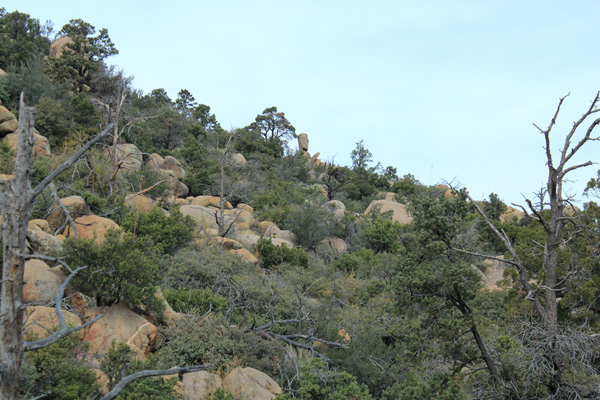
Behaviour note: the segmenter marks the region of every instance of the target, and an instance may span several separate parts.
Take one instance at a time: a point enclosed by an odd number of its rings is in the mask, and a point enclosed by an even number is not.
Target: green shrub
[[[257,244],[257,252],[258,252],[261,265],[265,268],[269,268],[277,266],[283,263],[305,267],[308,267],[308,256],[304,250],[296,248],[290,248],[284,245],[276,246],[273,244],[271,239],[260,238]]]
[[[12,174],[14,169],[15,154],[10,148],[6,142],[0,140],[0,174]]]
[[[107,354],[102,360],[100,364],[100,370],[106,374],[109,380],[109,388],[112,389],[122,378],[123,371],[127,371],[127,375],[146,369],[156,369],[152,359],[145,362],[141,362],[135,358],[135,356],[129,345],[123,342],[117,343],[113,341]],[[165,379],[161,376],[138,379],[127,385],[117,398],[119,400],[175,400],[179,399],[176,392],[174,391],[174,387],[178,380],[178,378]]]
[[[210,310],[214,311],[225,310],[227,306],[227,300],[222,296],[214,294],[210,288],[198,289],[183,289],[163,288],[163,294],[167,302],[176,312],[187,313],[193,312],[193,313],[201,315]]]
[[[336,232],[337,224],[330,209],[307,203],[297,206],[291,206],[285,221],[285,227],[294,233],[298,242],[301,246],[310,250],[314,250],[319,242],[328,237],[332,236]]]
[[[110,230],[106,235],[102,244],[98,244],[94,240],[69,238],[64,241],[63,250],[67,263],[73,268],[84,266],[88,267],[79,272],[72,281],[74,287],[78,290],[97,299],[98,303],[102,305],[111,305],[118,301],[122,301],[132,308],[144,306],[159,313],[163,311],[164,306],[156,297],[156,286],[158,279],[158,265],[156,253],[156,249],[150,240],[137,240],[132,234],[128,233],[121,235],[119,231]]]
[[[366,241],[369,247],[378,252],[396,253],[401,249],[400,234],[402,227],[398,222],[394,222],[381,216],[377,216],[369,225],[361,231],[361,235]]]
[[[366,386],[358,383],[355,377],[345,372],[337,372],[329,369],[326,362],[318,358],[312,358],[305,366],[301,367],[300,374],[300,382],[295,392],[295,396],[288,394],[281,394],[276,397],[276,400],[290,400],[294,399],[305,400],[344,400],[348,399],[357,400],[373,400],[372,396],[370,395]]]
[[[161,253],[167,253],[171,254],[183,246],[193,238],[193,231],[195,224],[192,218],[188,216],[184,216],[177,208],[172,211],[170,216],[166,216],[160,208],[156,207],[146,213],[133,213],[125,216],[121,222],[121,226],[126,232],[130,232],[136,235],[141,240],[150,239]]]
[[[44,399],[67,400],[74,400],[89,398],[98,391],[95,372],[87,366],[82,356],[87,349],[86,344],[79,342],[72,336],[68,336],[51,346],[35,351],[24,353],[19,398],[27,399],[49,393]]]

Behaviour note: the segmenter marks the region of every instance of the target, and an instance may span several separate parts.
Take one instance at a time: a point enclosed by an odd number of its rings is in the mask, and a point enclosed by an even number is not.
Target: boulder
[[[251,225],[255,223],[255,219],[251,212],[244,209],[236,209],[230,214],[232,219],[237,223],[245,223],[249,225]]]
[[[378,192],[375,197],[376,199],[385,200],[395,201],[396,194],[392,192]]]
[[[149,198],[142,195],[137,195],[131,194],[125,197],[125,204],[133,211],[142,212],[146,213],[153,209],[156,205],[155,201]]]
[[[258,263],[258,259],[251,252],[244,248],[239,248],[241,249],[235,249],[229,250],[230,253],[239,257],[245,262],[255,265],[259,264]]]
[[[209,201],[208,207],[220,208],[220,197],[216,196],[207,196]],[[224,208],[225,209],[229,210],[233,209],[233,207],[229,201],[225,201]]]
[[[89,344],[89,352],[93,353],[97,352],[101,353],[105,353],[110,349],[113,339],[116,343],[125,342],[143,361],[154,345],[158,330],[154,325],[132,311],[123,303],[118,303],[109,307],[91,307],[86,311],[84,319],[87,321],[94,318],[101,313],[104,316],[86,329],[83,340]]]
[[[179,313],[174,311],[170,305],[168,303],[164,297],[162,291],[158,291],[156,296],[161,300],[165,307],[163,314],[165,322],[169,325],[174,326],[174,324],[182,318],[182,315]]]
[[[347,246],[346,242],[342,239],[338,238],[327,238],[319,242],[319,248],[324,248],[330,250],[332,250],[339,254],[344,253],[347,251]]]
[[[32,253],[41,254],[51,256],[58,255],[61,251],[62,245],[62,241],[57,237],[38,229],[27,229],[27,244],[28,250]]]
[[[49,143],[47,138],[41,135],[34,131],[34,137],[33,156],[47,156],[51,155]],[[15,133],[10,133],[3,137],[3,141],[15,152],[16,152],[18,140],[18,132],[13,132]],[[1,133],[1,127],[0,130]]]
[[[8,74],[3,70],[0,68],[0,76],[4,76]]]
[[[150,157],[146,163],[149,167],[163,170],[164,168],[165,170],[165,161],[163,157],[156,153],[151,153]]]
[[[309,143],[308,134],[304,133],[302,133],[298,135],[298,145],[299,149],[306,152],[309,148]]]
[[[408,212],[404,204],[389,200],[374,200],[369,205],[364,213],[365,215],[369,214],[371,210],[379,208],[380,213],[392,211],[392,220],[399,223],[404,225],[412,223],[413,218]]]
[[[160,170],[161,179],[167,180],[167,186],[171,195],[177,198],[186,198],[189,192],[189,188],[179,180],[173,171],[169,170]]]
[[[174,172],[176,177],[179,178],[184,178],[186,177],[186,173],[183,169],[180,162],[175,158],[171,156],[166,156],[164,159],[164,165],[165,165],[163,169],[172,171]]]
[[[47,329],[55,331],[59,324],[57,315],[54,307],[40,306],[30,306],[25,309],[24,324],[25,338],[31,340],[38,339],[42,339],[50,335]],[[66,310],[62,310],[65,322],[68,327],[75,327],[81,325],[81,319],[74,314]],[[73,338],[80,339],[83,337],[83,330],[81,330],[71,334]]]
[[[521,220],[524,216],[524,214],[522,211],[515,209],[511,207],[507,207],[506,211],[501,215],[500,214],[499,219],[502,223],[513,222],[517,222]]]
[[[50,48],[49,58],[56,58],[60,57],[67,47],[67,45],[72,44],[73,40],[69,37],[65,36],[60,38],[53,42]]]
[[[232,234],[232,237],[239,242],[246,248],[250,248],[251,249],[255,248],[260,238],[261,237],[251,230],[242,230],[240,229]]]
[[[271,240],[273,245],[278,246],[285,246],[289,248],[294,248],[294,244],[288,240],[276,238],[272,238]]]
[[[225,391],[231,393],[235,400],[267,400],[274,399],[277,395],[281,393],[281,389],[277,383],[270,377],[262,372],[252,368],[244,368],[238,367],[231,371],[223,382],[223,387]]]
[[[320,152],[318,152],[312,156],[311,159],[311,160],[316,162],[317,160],[318,162],[318,157],[320,156]]]
[[[274,223],[270,221],[261,221],[258,225],[258,230],[261,235],[265,235],[268,230],[269,230],[271,226],[276,226],[275,223]]]
[[[40,303],[49,304],[54,303],[54,296],[58,295],[60,286],[63,282],[65,277],[61,278],[55,273],[51,269],[45,262],[35,259],[25,261],[24,273],[23,300],[26,303]]]
[[[90,212],[89,208],[83,198],[79,196],[71,196],[61,199],[61,201],[73,219],[89,214]],[[46,219],[50,227],[50,228],[57,229],[63,225],[66,217],[62,209],[57,202],[47,211],[48,215]]]
[[[265,231],[264,236],[278,239],[282,239],[289,242],[295,242],[296,239],[294,234],[291,231],[287,230],[280,230],[277,226],[273,224],[273,225],[268,227]]]
[[[215,214],[219,211],[214,208],[206,207],[195,205],[184,205],[180,207],[181,214],[185,215],[189,215],[197,223],[198,227],[202,230],[218,230],[218,226],[215,218]],[[226,223],[230,223],[231,221],[230,217],[226,215],[225,220]]]
[[[74,221],[77,228],[78,238],[93,239],[98,243],[102,243],[107,232],[112,229],[119,229],[119,226],[112,220],[102,217],[94,215],[88,215],[78,218]],[[65,230],[65,237],[75,237],[75,230],[69,224]]]
[[[206,371],[198,371],[184,374],[182,378],[184,399],[189,400],[201,400],[208,399],[210,394],[214,393],[217,389],[222,388],[222,380],[218,375],[210,373]]]
[[[231,161],[234,166],[242,166],[246,164],[248,162],[247,161],[244,156],[240,153],[235,153],[231,155]]]
[[[14,174],[0,174],[0,180],[10,180],[14,178]]]
[[[500,261],[496,260],[487,259],[482,262],[484,269],[482,279],[484,283],[489,289],[494,290],[499,289],[497,285],[499,281],[503,279],[504,275],[504,271],[506,268],[506,264]],[[504,258],[501,254],[498,258]]]
[[[128,172],[133,171],[140,171],[143,164],[143,158],[141,153],[139,149],[133,144],[117,144],[117,158],[121,163],[120,167],[122,171]]]
[[[243,203],[239,203],[236,207],[238,209],[242,209],[251,213],[252,213],[255,211],[253,207],[247,204]]]
[[[242,244],[232,239],[220,237],[215,237],[210,240],[209,245],[209,246],[216,247],[220,247],[226,250],[238,250],[243,248]]]
[[[174,199],[173,204],[178,207],[185,205],[188,205],[189,203],[190,202],[185,199],[179,198],[175,198],[177,199]]]
[[[15,132],[18,128],[18,121],[16,117],[6,108],[0,105],[0,138],[8,134]]]
[[[29,221],[28,226],[29,229],[38,229],[42,231],[47,233],[51,233],[52,232],[50,227],[47,221],[42,219],[35,219]]]
[[[210,200],[209,199],[213,196],[197,196],[190,201],[190,205],[200,206],[204,207],[208,207],[210,202]]]
[[[328,202],[327,201],[326,206],[333,212],[335,220],[338,220],[344,217],[346,207],[345,206],[341,201],[337,200],[332,200]]]

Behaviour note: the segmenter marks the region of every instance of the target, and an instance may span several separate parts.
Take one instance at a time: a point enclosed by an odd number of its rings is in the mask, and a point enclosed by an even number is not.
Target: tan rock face
[[[142,195],[129,195],[125,197],[125,203],[131,210],[135,211],[144,212],[148,212],[154,208],[157,202],[149,198]]]
[[[50,256],[54,256],[59,254],[62,246],[62,242],[59,238],[45,232],[41,230],[35,229],[27,229],[27,239],[28,249],[30,249],[32,253],[36,253]]]
[[[122,162],[121,166],[121,170],[128,171],[139,171],[143,164],[143,160],[142,155],[139,149],[133,144],[117,144],[117,159]]]
[[[250,230],[238,230],[232,234],[232,238],[243,244],[244,247],[249,248],[253,248],[257,245],[259,238],[261,237],[254,232]]]
[[[35,259],[25,261],[24,274],[23,299],[24,303],[32,303],[36,302],[49,304],[54,302],[54,296],[58,295],[60,286],[64,279],[52,272],[50,268],[45,262]]]
[[[253,368],[245,368],[237,367],[224,379],[223,384],[224,390],[232,394],[236,400],[269,400],[275,398],[281,391],[279,385],[269,376]]]
[[[12,133],[16,131],[18,127],[18,121],[14,115],[6,108],[0,105],[0,138],[8,134]]]
[[[231,161],[234,166],[242,166],[246,164],[248,162],[247,161],[244,156],[240,153],[233,153],[231,157]]]
[[[111,229],[119,229],[119,226],[114,222],[112,220],[94,215],[88,215],[78,218],[74,221],[77,228],[78,238],[93,239],[98,243],[102,243],[107,232]],[[67,226],[65,233],[65,237],[75,237],[75,231],[71,226]]]
[[[134,352],[143,360],[154,345],[158,330],[155,326],[150,323],[143,318],[127,308],[122,302],[109,307],[90,307],[85,314],[85,321],[95,318],[99,314],[105,315],[89,327],[85,329],[84,341],[89,343],[89,353],[99,352],[103,353],[107,352],[110,347],[113,340],[127,343]]]
[[[294,243],[296,239],[294,234],[288,230],[280,230],[276,225],[272,225],[267,228],[264,233],[265,236],[268,236],[274,239],[281,239],[290,243]],[[272,242],[275,243],[275,241]]]
[[[243,248],[242,244],[232,239],[220,237],[215,237],[209,241],[209,246],[218,247],[220,247],[226,250],[236,250],[241,249]]]
[[[503,223],[511,222],[515,221],[519,221],[524,217],[524,213],[511,207],[507,207],[507,209],[501,216],[500,214],[499,220]]]
[[[47,233],[51,233],[51,230],[47,221],[45,220],[39,219],[29,220],[28,227],[34,230],[34,226],[35,227]]]
[[[243,203],[239,203],[236,208],[239,209],[241,209],[249,212],[252,213],[255,211],[253,207],[247,204]]]
[[[178,179],[173,171],[169,170],[160,170],[161,179],[167,180],[167,185],[169,189],[171,195],[177,198],[183,198],[187,197],[189,192],[189,188]]]
[[[218,388],[222,388],[222,381],[219,376],[205,371],[199,371],[195,372],[184,374],[182,379],[183,387],[184,399],[189,400],[200,400],[207,399],[209,395],[215,392]]]
[[[180,162],[175,158],[171,156],[166,156],[164,159],[164,165],[165,165],[163,169],[168,170],[170,170],[174,172],[177,178],[184,178],[186,175],[186,173],[182,167]]]
[[[332,210],[335,219],[338,220],[344,217],[346,207],[345,206],[341,201],[337,200],[332,200],[328,202],[327,201],[326,205],[328,208]]]
[[[163,157],[156,153],[152,153],[149,160],[147,161],[147,165],[154,168],[161,169],[165,169],[165,161]]]
[[[304,133],[302,133],[298,135],[298,146],[300,150],[304,151],[308,151],[309,147],[309,143],[308,134]]]
[[[58,319],[54,307],[38,306],[31,306],[26,309],[24,320],[24,324],[25,338],[31,340],[34,338],[43,339],[51,334],[43,327],[54,331],[58,326]],[[81,320],[74,314],[68,311],[64,310],[63,311],[65,322],[68,327],[75,327],[81,325]],[[80,340],[83,336],[83,330],[71,334],[76,338]]]
[[[257,265],[259,261],[258,260],[251,252],[244,248],[240,248],[242,249],[233,249],[229,251],[230,253],[239,257],[245,262],[255,265]]]
[[[345,253],[347,250],[347,246],[346,242],[342,239],[338,238],[326,238],[319,243],[319,246],[321,246],[328,249],[333,250],[338,253]]]
[[[89,209],[83,198],[79,196],[71,196],[61,199],[61,201],[73,219],[77,218],[90,213]],[[50,227],[56,229],[63,225],[65,221],[65,216],[61,207],[56,202],[48,211],[48,216],[46,219]]]
[[[408,212],[404,204],[393,201],[387,200],[374,200],[367,208],[364,214],[366,215],[374,209],[380,207],[380,212],[383,213],[388,211],[392,211],[392,220],[399,223],[404,225],[412,223],[413,218]]]
[[[217,210],[213,208],[205,207],[197,205],[184,205],[180,207],[181,214],[185,215],[189,215],[196,223],[201,230],[212,229],[218,229],[218,226],[215,220],[215,214]]]
[[[73,43],[73,41],[70,37],[66,36],[65,36],[58,39],[54,42],[52,44],[50,50],[49,57],[51,58],[55,58],[60,57],[67,47],[67,45]]]
[[[49,143],[47,138],[37,133],[34,133],[34,139],[33,156],[47,156],[51,154]],[[18,140],[18,132],[13,132],[15,133],[10,133],[3,137],[3,141],[10,147],[12,151],[16,152]],[[0,129],[1,132],[1,126]]]

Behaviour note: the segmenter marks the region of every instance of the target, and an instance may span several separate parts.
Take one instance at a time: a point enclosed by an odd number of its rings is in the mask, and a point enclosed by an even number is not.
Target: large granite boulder
[[[16,117],[6,108],[0,105],[0,138],[8,134],[15,132],[18,128],[18,121]]]
[[[121,162],[120,167],[122,171],[130,172],[128,171],[140,171],[143,164],[143,160],[142,155],[139,149],[133,144],[117,144],[117,160]],[[110,149],[112,150],[112,146]]]
[[[182,378],[184,399],[189,400],[201,400],[208,399],[210,395],[220,388],[222,388],[222,380],[218,375],[210,373],[206,371],[198,371],[184,374]]]
[[[132,211],[141,212],[148,212],[153,209],[156,205],[155,201],[149,198],[142,195],[138,195],[130,194],[125,197],[125,203]]]
[[[86,311],[84,319],[87,321],[94,318],[101,313],[104,316],[89,327],[85,329],[84,341],[89,343],[89,352],[93,353],[97,352],[102,353],[106,353],[110,348],[113,340],[117,343],[124,342],[143,360],[154,346],[158,331],[156,327],[145,319],[132,311],[123,303],[118,303],[109,307],[91,307]]]
[[[182,178],[186,177],[186,173],[182,167],[180,162],[175,158],[171,156],[167,156],[165,157],[164,158],[164,167],[163,169],[172,171],[174,172],[176,177],[178,178]]]
[[[151,153],[150,157],[146,163],[149,167],[157,169],[165,169],[165,160],[163,157],[156,153]]]
[[[72,44],[73,40],[69,37],[68,36],[64,36],[60,38],[53,42],[50,48],[49,58],[57,58],[61,56],[66,49],[67,51],[67,45]]]
[[[308,134],[304,133],[302,133],[298,135],[298,146],[301,151],[308,151],[309,147],[309,143]]]
[[[61,202],[65,207],[73,219],[89,214],[90,214],[90,210],[83,198],[79,196],[71,196],[61,199]],[[47,219],[50,228],[57,229],[64,224],[66,217],[62,209],[57,202],[47,211]]]
[[[34,133],[34,137],[33,156],[47,156],[51,155],[51,152],[48,139],[35,131]],[[19,131],[7,134],[2,140],[15,152],[16,152],[18,144],[18,132]]]
[[[107,232],[112,229],[119,229],[120,227],[112,220],[102,217],[94,215],[85,215],[87,216],[80,217],[74,220],[77,231],[77,238],[93,239],[98,243],[102,243]],[[72,226],[68,225],[64,232],[65,237],[75,237],[75,230]]]
[[[252,368],[246,368],[236,367],[223,381],[223,387],[225,391],[231,393],[235,400],[267,400],[274,399],[277,395],[281,393],[281,388],[272,378],[262,372]]]
[[[59,324],[57,315],[54,307],[40,306],[28,306],[26,310],[24,318],[24,336],[26,340],[37,340],[42,339],[50,335],[49,329],[51,331],[57,330]],[[66,310],[62,310],[65,322],[68,327],[75,327],[81,325],[81,319],[74,314]],[[74,338],[79,339],[83,338],[83,330],[81,330],[72,334]]]
[[[413,218],[408,212],[404,204],[389,200],[373,200],[367,208],[364,214],[367,215],[374,209],[379,209],[379,212],[382,213],[392,211],[392,220],[401,224],[406,225],[412,223]]]
[[[27,251],[33,253],[51,256],[55,256],[60,253],[62,246],[62,241],[57,237],[45,232],[39,228],[37,229],[27,229]]]
[[[333,213],[334,219],[339,220],[344,217],[345,211],[346,209],[345,204],[338,200],[332,200],[328,202],[327,201],[326,205]]]
[[[23,300],[26,303],[38,303],[49,304],[54,303],[54,296],[58,295],[60,286],[63,282],[65,278],[63,274],[56,270],[51,269],[45,262],[35,259],[25,261],[24,273]]]

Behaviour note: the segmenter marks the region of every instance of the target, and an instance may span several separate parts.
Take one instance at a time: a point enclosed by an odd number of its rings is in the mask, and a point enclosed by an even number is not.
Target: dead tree
[[[558,301],[557,293],[565,289],[564,285],[569,276],[559,276],[559,247],[564,244],[561,235],[566,224],[576,222],[576,217],[565,215],[565,207],[569,206],[571,199],[563,196],[563,185],[566,175],[572,171],[592,165],[591,161],[572,165],[572,159],[584,145],[592,141],[598,141],[600,137],[591,135],[600,123],[600,117],[589,123],[582,138],[573,145],[573,137],[592,115],[599,112],[600,91],[598,92],[585,113],[575,122],[565,138],[558,160],[555,159],[551,151],[551,134],[566,96],[562,97],[548,127],[543,129],[534,124],[543,136],[545,143],[546,162],[548,169],[548,176],[545,190],[548,200],[540,199],[540,204],[534,205],[531,200],[526,199],[527,209],[522,207],[523,211],[542,226],[546,234],[542,263],[543,271],[543,281],[534,289],[530,283],[530,272],[527,265],[523,262],[506,234],[495,227],[480,206],[470,196],[469,199],[486,224],[500,240],[513,258],[502,261],[512,265],[518,270],[520,286],[526,294],[526,299],[531,301],[543,325],[549,350],[545,355],[552,367],[548,372],[545,384],[552,398],[563,398],[566,390],[571,390],[570,385],[564,385],[563,369],[565,364],[560,351],[553,351],[559,347]],[[549,213],[541,213],[544,206],[549,206]]]
[[[70,167],[113,128],[112,124],[82,147],[70,158],[55,169],[34,188],[31,187],[31,174],[33,158],[35,108],[26,106],[21,95],[18,134],[18,140],[14,176],[8,180],[0,180],[0,211],[3,217],[2,232],[2,244],[3,258],[0,300],[0,399],[11,400],[17,399],[23,355],[24,351],[31,351],[47,347],[71,333],[87,327],[101,316],[75,328],[67,328],[61,308],[62,298],[65,288],[69,281],[80,269],[73,270],[63,263],[70,273],[61,286],[58,294],[55,298],[55,307],[60,329],[44,339],[31,342],[23,341],[23,283],[25,258],[51,259],[42,255],[26,255],[26,234],[33,202],[55,178]],[[164,371],[144,371],[125,378],[122,384],[116,385],[122,390],[126,384],[141,377],[155,375],[165,375]],[[187,372],[200,369],[205,366],[194,366],[185,368],[173,369],[171,373]],[[112,396],[105,399],[114,398],[118,392]],[[51,261],[61,262],[57,258]]]

